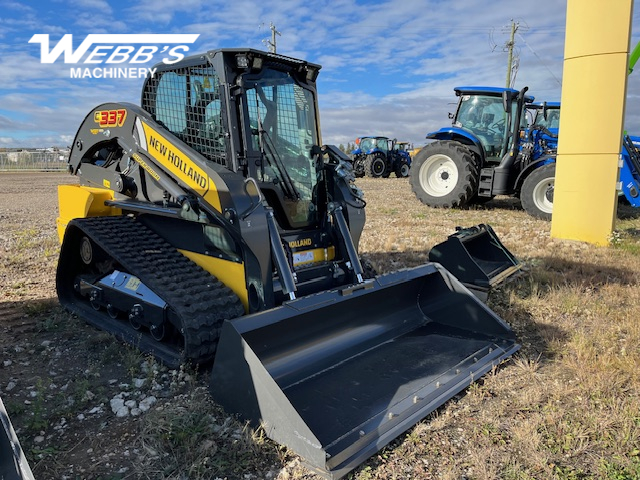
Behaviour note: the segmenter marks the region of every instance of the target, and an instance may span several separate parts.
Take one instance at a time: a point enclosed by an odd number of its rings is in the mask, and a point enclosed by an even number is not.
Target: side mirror
[[[504,111],[509,114],[511,113],[511,104],[512,106],[511,97],[511,93],[512,92],[504,90],[502,95],[503,107]]]

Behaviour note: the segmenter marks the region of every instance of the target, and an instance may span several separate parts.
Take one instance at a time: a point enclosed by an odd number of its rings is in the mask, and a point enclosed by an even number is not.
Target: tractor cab
[[[526,107],[529,125],[534,126],[541,126],[546,128],[552,132],[557,134],[559,128],[560,108],[560,102],[537,102],[527,104]]]
[[[458,87],[453,90],[459,98],[457,110],[453,118],[453,128],[457,130],[454,135],[466,138],[465,143],[473,144],[480,157],[484,159],[484,163],[499,163],[512,145],[512,132],[514,123],[519,123],[522,127],[526,127],[526,121],[518,106],[518,91],[513,89],[490,87]],[[533,102],[533,97],[527,96],[524,101],[528,103]],[[439,136],[430,137],[426,138],[439,138]],[[450,128],[448,133],[452,133]],[[436,136],[440,132],[435,132]]]
[[[557,150],[560,112],[560,102],[538,102],[534,103],[528,103],[525,107],[528,124],[527,128],[523,132],[521,136],[529,140],[522,144],[532,149],[531,155],[533,160],[538,160],[542,155],[551,154]]]
[[[559,129],[560,109],[560,102],[538,102],[526,104],[527,119],[529,124],[529,128],[542,130],[545,129],[549,132],[543,132],[543,138],[547,143],[551,143],[554,148],[557,148],[557,137]]]
[[[404,152],[408,155],[410,156],[410,153],[413,149],[413,144],[409,142],[401,141],[403,142],[395,142],[394,146],[394,150],[400,152]]]
[[[386,137],[373,136],[371,137],[361,137],[355,141],[361,153],[366,155],[379,151],[386,154],[390,149],[390,144],[391,140]]]

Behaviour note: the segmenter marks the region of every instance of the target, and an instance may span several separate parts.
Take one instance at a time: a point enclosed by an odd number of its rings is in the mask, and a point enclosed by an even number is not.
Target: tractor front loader
[[[213,360],[210,392],[227,410],[263,426],[270,437],[299,453],[311,468],[333,478],[340,478],[519,348],[511,329],[444,268],[435,263],[374,277],[359,256],[358,245],[365,221],[365,201],[354,180],[349,159],[335,147],[321,145],[315,85],[320,66],[288,57],[247,49],[224,49],[189,57],[171,65],[159,64],[155,77],[145,80],[140,107],[124,103],[105,103],[90,111],[73,142],[68,168],[81,182],[59,188],[61,250],[57,273],[57,290],[61,304],[93,324],[153,355],[172,367],[184,362],[204,364]]]

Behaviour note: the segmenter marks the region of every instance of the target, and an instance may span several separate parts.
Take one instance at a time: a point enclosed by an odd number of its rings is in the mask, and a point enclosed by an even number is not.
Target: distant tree
[[[345,148],[344,144],[340,143],[338,147],[343,153],[347,153],[346,149]]]

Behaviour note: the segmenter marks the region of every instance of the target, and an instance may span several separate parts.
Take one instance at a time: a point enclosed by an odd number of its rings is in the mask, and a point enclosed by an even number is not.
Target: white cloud
[[[38,135],[34,130],[61,136],[74,134],[87,112],[99,102],[126,100],[138,103],[141,82],[81,82],[68,79],[68,66],[61,64],[41,65],[38,47],[27,42],[33,33],[85,35],[89,33],[200,33],[200,38],[190,53],[224,47],[266,48],[262,41],[270,36],[269,23],[273,21],[282,36],[277,37],[278,52],[323,64],[319,79],[321,116],[324,140],[344,144],[363,134],[386,134],[422,143],[425,133],[450,124],[446,113],[453,110],[453,87],[468,84],[503,86],[506,75],[506,53],[502,51],[511,17],[521,22],[515,44],[520,57],[516,88],[527,86],[539,100],[559,100],[562,77],[566,2],[558,0],[519,3],[508,0],[494,0],[488,9],[486,2],[427,0],[385,0],[374,2],[350,0],[279,0],[274,2],[205,0],[86,0],[52,1],[37,12],[13,0],[5,0],[2,24],[4,37],[0,49],[0,114],[12,121],[15,129],[25,128],[23,135]],[[640,80],[631,75],[628,85],[627,121],[629,129],[640,133],[640,116],[632,107],[640,96]],[[20,138],[4,131],[0,123],[0,137]],[[633,26],[640,26],[640,11],[634,15]]]
[[[202,5],[206,3],[202,0],[140,0],[129,8],[125,9],[125,12],[129,13],[135,21],[153,21],[155,26],[168,24],[173,20],[174,16],[177,12],[184,12],[189,13],[191,18],[198,18],[202,13]]]
[[[35,9],[32,7],[19,2],[8,0],[0,2],[0,6],[7,9],[21,12],[22,14],[27,13],[35,13]]]
[[[88,9],[96,15],[111,14],[113,10],[108,1],[104,0],[72,0],[70,3],[75,6]]]

